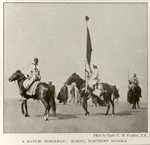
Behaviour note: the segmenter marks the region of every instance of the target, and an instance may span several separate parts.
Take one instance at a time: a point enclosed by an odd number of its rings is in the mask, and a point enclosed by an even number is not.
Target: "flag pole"
[[[128,68],[128,83],[129,81],[129,66]]]
[[[85,88],[85,92],[87,92],[87,83],[86,70],[87,62],[87,58],[85,61],[85,84],[86,82],[85,86],[86,84]],[[85,16],[86,24],[86,30],[88,27],[88,23],[89,17],[87,16]],[[86,45],[87,45],[87,44],[86,43]]]

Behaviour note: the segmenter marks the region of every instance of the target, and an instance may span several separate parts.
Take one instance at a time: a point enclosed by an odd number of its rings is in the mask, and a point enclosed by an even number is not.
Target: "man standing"
[[[60,92],[58,94],[57,98],[59,101],[59,103],[62,103],[63,101],[64,105],[67,103],[68,95],[68,88],[64,82],[64,84],[61,88]]]
[[[52,83],[52,81],[49,81],[48,84],[51,91],[54,96],[55,99],[56,96],[55,87]]]
[[[70,92],[71,98],[69,102],[71,103],[73,101],[74,104],[75,102],[75,88],[74,84],[72,84]]]
[[[38,58],[34,58],[34,61],[30,66],[27,71],[27,78],[24,82],[24,84],[23,84],[26,90],[30,87],[32,83],[36,81],[40,81],[41,79],[41,73],[40,68],[38,64],[39,61]]]

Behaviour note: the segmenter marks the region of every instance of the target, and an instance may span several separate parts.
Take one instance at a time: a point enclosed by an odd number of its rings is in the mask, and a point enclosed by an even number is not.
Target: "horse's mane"
[[[26,78],[24,74],[19,70],[17,71],[20,75],[18,80],[25,80]]]

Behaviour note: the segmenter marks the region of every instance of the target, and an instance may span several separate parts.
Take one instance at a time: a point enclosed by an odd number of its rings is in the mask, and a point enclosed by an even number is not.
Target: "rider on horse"
[[[130,83],[131,87],[131,88],[135,87],[139,85],[139,83],[136,73],[134,73],[132,78],[129,80],[131,84]]]
[[[88,82],[90,89],[95,90],[95,87],[99,80],[99,70],[97,66],[98,65],[94,63],[93,65],[93,69],[91,69],[90,65],[89,67],[90,71],[89,72],[86,70],[88,72],[88,76],[89,80]]]
[[[32,83],[36,81],[40,81],[41,79],[40,68],[38,64],[39,61],[38,58],[34,58],[34,62],[32,63],[28,69],[27,74],[27,78],[24,82],[24,87],[27,91],[28,89],[31,85]]]
[[[137,77],[136,73],[134,73],[133,76],[129,81],[129,92],[131,88],[131,90],[136,89],[137,89],[139,93],[140,97],[142,97],[141,94],[141,88],[139,86],[139,81]]]

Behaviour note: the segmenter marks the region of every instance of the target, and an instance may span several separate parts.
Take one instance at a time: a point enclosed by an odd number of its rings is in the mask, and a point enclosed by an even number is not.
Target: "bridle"
[[[81,79],[78,75],[78,79],[74,82],[77,84],[77,82]]]

